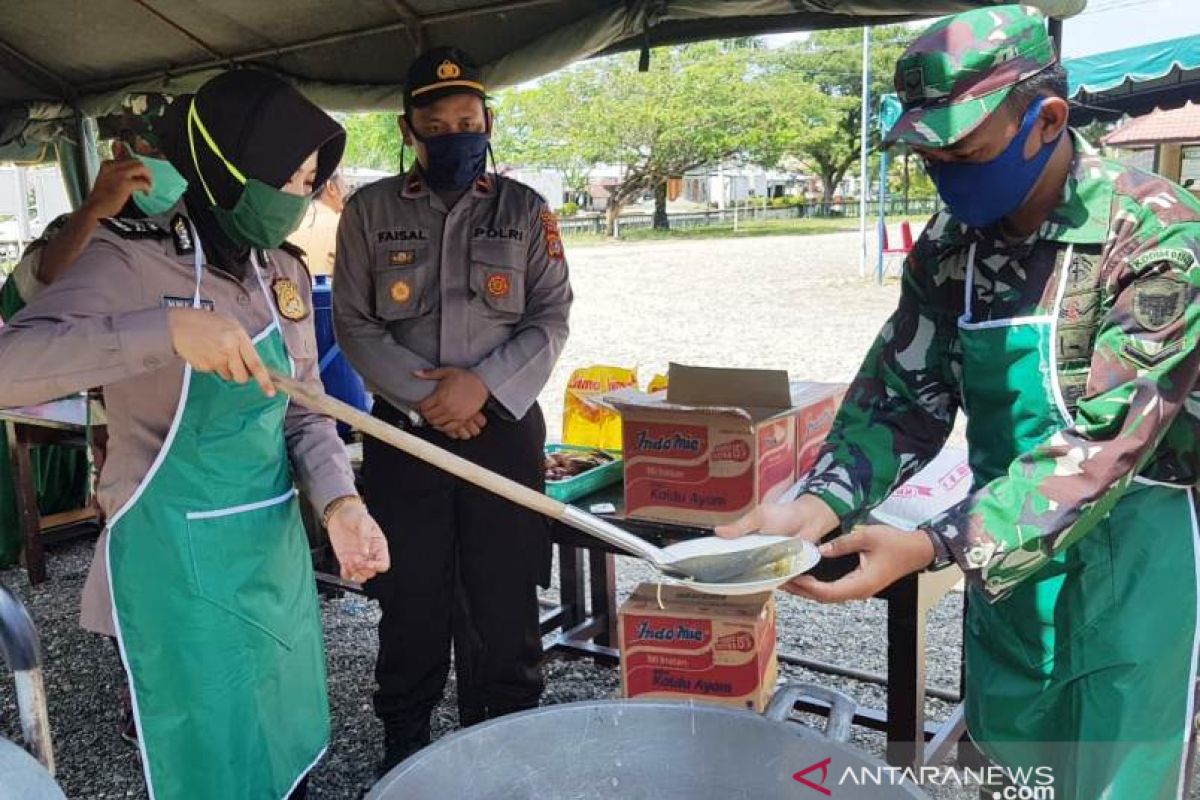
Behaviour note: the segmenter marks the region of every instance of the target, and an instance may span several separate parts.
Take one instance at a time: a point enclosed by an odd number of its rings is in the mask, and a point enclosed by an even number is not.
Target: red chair
[[[913,248],[913,239],[910,222],[902,221],[900,227],[902,245],[896,248],[890,247],[887,227],[883,225],[882,240],[882,253],[886,272],[890,271],[888,264],[889,259],[899,259],[901,269],[904,260]]]

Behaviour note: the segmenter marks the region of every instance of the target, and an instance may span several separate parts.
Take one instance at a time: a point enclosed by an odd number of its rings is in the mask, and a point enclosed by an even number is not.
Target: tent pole
[[[78,140],[78,145],[75,152],[77,163],[77,173],[76,177],[78,194],[79,198],[86,198],[94,182],[99,170],[99,161],[93,129],[90,118],[85,115],[77,107],[76,112],[76,132]]]
[[[1052,39],[1054,44],[1056,56],[1061,59],[1062,49],[1063,21],[1057,18],[1050,18],[1048,22],[1048,32]]]
[[[16,211],[18,246],[18,252],[23,252],[26,243],[33,238],[30,229],[28,202],[28,182],[27,167],[18,165],[16,169],[18,200]]]
[[[870,112],[869,100],[870,90],[870,28],[864,25],[863,30],[862,63],[862,83],[860,165],[860,247],[859,276],[865,278],[867,269],[867,214],[868,180],[868,139]]]
[[[876,270],[876,283],[882,286],[884,277],[884,247],[886,224],[885,206],[887,191],[888,150],[880,150],[879,190],[878,239],[879,243]]]

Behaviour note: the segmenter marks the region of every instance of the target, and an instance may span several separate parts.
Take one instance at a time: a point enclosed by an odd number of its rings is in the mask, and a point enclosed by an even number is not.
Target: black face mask
[[[412,130],[413,136],[425,146],[428,163],[420,166],[427,185],[437,191],[459,191],[467,189],[485,173],[489,142],[489,133],[453,133],[424,138]]]

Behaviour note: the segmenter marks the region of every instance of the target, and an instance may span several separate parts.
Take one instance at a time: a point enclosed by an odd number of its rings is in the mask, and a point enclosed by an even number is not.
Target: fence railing
[[[859,201],[810,203],[784,208],[739,207],[736,212],[732,209],[692,212],[668,213],[670,228],[676,230],[705,227],[733,226],[735,217],[739,224],[767,220],[839,218],[857,218],[860,213]],[[910,199],[907,203],[901,198],[889,199],[884,203],[886,215],[931,215],[941,205],[937,199]],[[560,231],[567,233],[600,235],[606,231],[604,215],[597,216],[564,218],[560,220]],[[619,231],[652,228],[653,214],[623,214],[619,218]],[[879,213],[880,201],[867,201],[866,210],[872,226]]]

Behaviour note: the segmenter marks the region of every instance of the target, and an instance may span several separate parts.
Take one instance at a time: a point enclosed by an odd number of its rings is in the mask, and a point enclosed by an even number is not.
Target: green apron
[[[130,680],[146,780],[152,800],[260,800],[286,797],[323,754],[330,734],[321,624],[310,557],[290,472],[284,434],[285,396],[267,398],[254,382],[238,385],[189,368],[185,369],[181,400],[161,451],[131,499],[110,519],[107,555],[115,625]],[[277,317],[254,341],[267,367],[291,372]],[[199,307],[203,257],[197,245],[195,307]],[[274,305],[259,275],[260,284],[274,315]]]
[[[1181,797],[1190,735],[1196,673],[1197,573],[1196,518],[1191,489],[1136,480],[1107,517],[998,602],[990,603],[976,587],[969,588],[965,638],[967,723],[973,739],[995,763],[1012,768],[1051,767],[1056,800],[1095,800],[1102,798],[1149,800]],[[965,312],[958,325],[963,358],[962,391],[976,489],[1006,473],[1012,461],[1070,423],[1056,384],[1053,343],[1058,307],[1048,316],[972,322],[974,248],[968,257]]]

